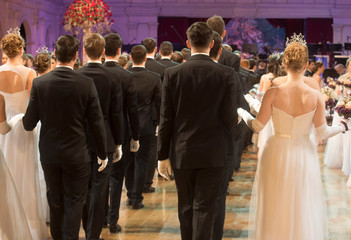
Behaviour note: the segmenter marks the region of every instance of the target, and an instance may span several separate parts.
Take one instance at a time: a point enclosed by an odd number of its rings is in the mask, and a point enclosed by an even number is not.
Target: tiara
[[[49,48],[44,45],[43,47],[37,49],[36,52],[37,53],[49,53],[48,49]]]
[[[279,59],[282,55],[284,53],[280,52],[275,52],[271,54],[271,57],[277,57]]]
[[[304,36],[300,33],[298,36],[295,32],[294,35],[290,38],[291,39],[287,38],[286,45],[287,46],[291,44],[292,43],[298,43],[306,46],[307,42],[304,40]]]
[[[20,35],[20,28],[18,27],[14,27],[16,28],[11,28],[6,32],[9,34],[15,34]]]

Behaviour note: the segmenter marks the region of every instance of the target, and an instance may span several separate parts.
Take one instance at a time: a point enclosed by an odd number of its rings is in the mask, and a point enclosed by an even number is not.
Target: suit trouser
[[[82,212],[86,199],[88,190],[88,186],[91,170],[91,163],[69,164],[51,164],[42,162],[42,166],[44,173],[47,189],[47,197],[50,208],[50,228],[51,234],[54,240],[77,240],[79,237],[80,221],[82,216]]]
[[[156,167],[157,167],[157,136],[152,136],[150,148],[150,156],[147,167],[146,176],[144,187],[144,188],[148,188],[152,186]],[[153,128],[156,129],[156,128],[157,127]]]
[[[178,211],[182,240],[210,240],[217,196],[223,178],[223,174],[225,170],[223,166],[219,168],[189,169],[174,169],[175,180],[178,194]]]
[[[138,203],[142,202],[143,198],[142,194],[145,180],[145,176],[147,168],[148,161],[150,157],[150,150],[152,135],[147,136],[141,136],[139,140],[140,146],[138,152],[133,154],[134,156],[126,164],[126,181],[127,195],[130,200],[134,203]]]
[[[109,176],[111,168],[112,162],[112,154],[108,154],[108,163],[106,167],[103,171],[99,172],[97,171],[100,166],[97,162],[97,156],[94,154],[92,154],[92,160],[91,164],[92,168],[92,172],[89,184],[89,189],[86,203],[83,210],[83,214],[82,218],[83,222],[83,227],[86,233],[87,240],[99,240],[100,236],[104,222],[105,216],[106,193],[108,190],[108,186]]]
[[[129,138],[122,146],[123,156],[122,154],[122,159],[118,162],[113,164],[112,167],[110,175],[110,216],[109,223],[111,224],[115,224],[118,222],[119,218],[120,203],[123,185],[123,181],[125,174],[125,165],[130,159],[130,143]]]

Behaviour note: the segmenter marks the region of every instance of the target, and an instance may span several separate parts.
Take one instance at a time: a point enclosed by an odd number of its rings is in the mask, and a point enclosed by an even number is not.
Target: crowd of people
[[[83,65],[78,56],[79,42],[74,36],[64,35],[57,39],[54,52],[50,53],[44,47],[34,56],[24,53],[25,42],[18,33],[10,33],[1,38],[2,62],[0,69],[0,140],[2,153],[0,157],[1,214],[7,217],[0,220],[0,237],[7,239],[49,239],[46,222],[50,224],[50,234],[53,239],[78,239],[81,221],[88,240],[98,240],[103,227],[108,227],[111,234],[122,230],[118,223],[123,184],[126,188],[127,206],[135,210],[144,208],[143,194],[156,192],[153,183],[155,172],[167,180],[175,180],[178,196],[178,212],[182,240],[221,240],[223,235],[227,189],[235,171],[239,171],[242,152],[250,144],[255,143],[254,136],[258,133],[259,160],[250,207],[249,239],[315,239],[328,239],[321,180],[316,145],[311,136],[312,127],[318,139],[326,139],[348,130],[349,121],[339,119],[331,126],[327,126],[325,120],[325,105],[320,92],[325,83],[323,79],[324,64],[310,60],[306,44],[298,35],[289,40],[284,53],[271,54],[267,60],[242,57],[239,51],[232,51],[230,46],[222,43],[226,34],[224,20],[219,16],[213,16],[205,22],[194,23],[187,30],[187,48],[174,52],[172,42],[163,41],[158,49],[156,39],[146,38],[127,53],[122,53],[122,40],[118,32],[102,35],[95,33],[84,35],[82,45],[88,61]],[[346,68],[340,64],[334,67],[336,74],[343,75]]]

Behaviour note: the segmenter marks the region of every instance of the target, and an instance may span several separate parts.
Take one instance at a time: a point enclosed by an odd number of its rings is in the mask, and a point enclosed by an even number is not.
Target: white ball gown
[[[14,183],[5,161],[3,155],[2,151],[0,149],[0,214],[0,240],[32,240],[31,235],[21,201],[19,197]]]
[[[273,107],[272,115],[273,129],[273,135],[268,140],[262,153],[261,159],[258,164],[250,205],[249,239],[254,240],[323,240],[328,239],[326,211],[324,200],[318,155],[316,146],[311,136],[311,132],[315,110],[296,117],[294,117],[277,108]]]
[[[35,136],[33,132],[29,132],[25,131],[22,124],[18,124],[7,134],[0,137],[0,142],[6,162],[13,179],[23,207],[33,239],[44,239],[48,236],[48,232],[43,215],[38,175],[38,146],[34,144],[35,140]],[[23,91],[12,93],[0,92],[4,97],[7,120],[20,113],[25,113],[29,99],[28,89]],[[15,66],[6,64],[1,66],[0,67],[0,73],[4,71],[12,72],[17,79],[21,79],[23,85],[23,89],[25,89],[27,77],[30,71],[30,69],[23,66]]]

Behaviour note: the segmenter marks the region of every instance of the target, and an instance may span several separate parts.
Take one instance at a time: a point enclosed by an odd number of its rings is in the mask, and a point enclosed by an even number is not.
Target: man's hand
[[[123,154],[122,151],[122,145],[117,145],[116,148],[116,150],[114,154],[113,155],[113,163],[115,163],[121,160]]]
[[[130,152],[137,152],[140,146],[139,142],[140,141],[131,139],[130,144]]]
[[[107,158],[103,160],[98,157],[98,164],[102,164],[101,165],[98,170],[98,172],[99,172],[103,171],[106,167],[108,163],[108,158]]]
[[[157,125],[155,133],[155,136],[158,136],[159,126],[160,125]]]
[[[171,167],[170,160],[168,159],[164,160],[161,161],[160,159],[158,162],[158,171],[161,176],[167,180],[170,180],[171,171]]]

